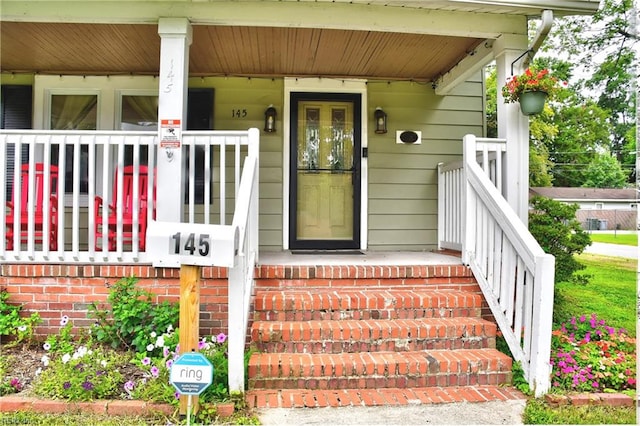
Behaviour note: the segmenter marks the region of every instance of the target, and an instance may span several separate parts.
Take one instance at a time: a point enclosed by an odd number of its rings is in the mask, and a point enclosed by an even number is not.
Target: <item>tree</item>
[[[606,119],[611,130],[609,137],[609,151],[622,163],[624,168],[635,169],[635,160],[629,151],[633,146],[629,130],[636,127],[636,84],[639,57],[637,52],[638,38],[636,27],[637,12],[634,8],[632,0],[603,0],[600,8],[594,16],[573,16],[558,19],[542,50],[565,52],[569,60],[580,68],[575,84],[579,91],[588,94],[607,115]],[[635,172],[629,174],[630,179],[635,179]]]
[[[586,179],[582,186],[592,188],[623,188],[627,182],[627,173],[624,172],[619,162],[612,155],[598,155],[589,165],[584,172]]]
[[[558,134],[554,137],[547,137],[544,141],[549,151],[549,159],[553,164],[551,171],[554,186],[565,187],[581,187],[586,179],[585,171],[589,164],[597,158],[599,154],[609,152],[609,137],[612,131],[608,121],[608,114],[592,100],[583,100],[579,95],[575,93],[565,99],[563,103],[554,105],[555,113],[552,118],[552,122],[558,127]]]
[[[529,230],[545,252],[555,256],[555,282],[580,280],[575,273],[586,268],[574,258],[574,254],[580,254],[591,242],[589,235],[582,228],[575,215],[579,207],[577,204],[567,204],[544,197],[536,196],[531,199],[532,210],[529,215]]]

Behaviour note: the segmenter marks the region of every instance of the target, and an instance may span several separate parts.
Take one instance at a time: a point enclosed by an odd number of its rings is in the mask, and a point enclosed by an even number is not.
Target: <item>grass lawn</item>
[[[0,425],[26,425],[59,426],[121,426],[125,425],[130,426],[142,426],[172,424],[164,418],[129,416],[123,417],[102,415],[86,413],[75,413],[53,414],[29,412],[7,412],[5,413],[0,413]]]
[[[554,302],[554,328],[558,327],[559,323],[567,321],[573,316],[585,315],[589,317],[592,313],[596,313],[599,319],[604,319],[609,326],[626,329],[629,335],[636,336],[636,304],[637,260],[587,254],[581,254],[577,259],[587,267],[582,273],[593,275],[591,281],[585,285],[566,283],[556,284],[556,298]],[[636,407],[580,406],[569,406],[551,407],[542,399],[529,399],[523,415],[523,423],[528,424],[636,424]]]
[[[612,234],[590,233],[591,241],[596,242],[627,245],[634,246],[638,246],[638,237],[637,233],[622,233]]]
[[[582,273],[592,275],[590,282],[585,285],[569,283],[560,283],[556,285],[556,300],[554,304],[554,322],[558,324],[569,320],[573,316],[580,316],[584,314],[588,317],[593,313],[597,314],[598,318],[604,319],[609,326],[626,329],[630,336],[636,336],[636,308],[637,260],[589,254],[581,254],[577,259],[587,267]]]
[[[598,424],[636,424],[636,412],[635,407],[584,406],[562,406],[553,408],[549,408],[542,400],[529,400],[523,414],[523,420],[524,424],[589,424],[593,425]]]

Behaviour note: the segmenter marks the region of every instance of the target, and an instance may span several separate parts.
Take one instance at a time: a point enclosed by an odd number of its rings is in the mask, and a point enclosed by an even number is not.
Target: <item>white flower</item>
[[[41,361],[45,367],[49,365],[50,360],[48,356],[47,355],[43,355],[41,359]]]
[[[170,333],[173,331],[173,326],[171,325],[170,324],[167,328],[167,332]]]
[[[154,345],[152,344],[148,344],[146,348],[148,352],[150,352],[154,350]]]
[[[71,355],[67,353],[68,354],[64,354],[61,360],[62,360],[63,364],[66,364],[71,359]]]
[[[159,336],[156,341],[155,346],[160,348],[165,346],[164,336]]]
[[[80,346],[73,355],[73,360],[81,358],[89,352],[85,346]]]
[[[39,367],[35,372],[36,377],[38,375],[42,372],[42,371],[41,367],[40,369]]]
[[[51,344],[47,342],[45,344],[44,342],[43,348],[45,351],[49,351],[51,348]]]
[[[17,331],[23,332],[27,330],[27,326],[26,325],[22,325],[17,328],[19,330]]]
[[[150,336],[151,338],[155,338],[157,337],[157,333],[154,331],[152,332],[151,332]]]
[[[105,368],[107,366],[107,362],[106,360],[102,360],[100,363],[103,368]]]

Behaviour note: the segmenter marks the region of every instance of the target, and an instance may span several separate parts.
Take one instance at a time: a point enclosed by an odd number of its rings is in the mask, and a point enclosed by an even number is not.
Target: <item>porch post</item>
[[[512,35],[504,34],[496,40],[493,47],[496,59],[497,79],[497,114],[498,136],[507,140],[507,149],[504,162],[505,168],[503,175],[503,194],[508,202],[526,226],[528,223],[529,159],[529,126],[528,117],[521,114],[518,103],[504,103],[501,91],[502,87],[511,76],[513,64],[513,74],[518,74],[522,72],[522,58],[514,63],[513,62],[528,49],[528,42],[526,34],[520,35]]]
[[[160,221],[175,222],[182,222],[182,217],[184,194],[182,174],[182,162],[181,135],[186,125],[186,108],[188,84],[189,48],[192,41],[192,27],[187,18],[160,18],[158,25],[158,33],[161,39],[159,83],[158,129],[156,197],[156,219]]]

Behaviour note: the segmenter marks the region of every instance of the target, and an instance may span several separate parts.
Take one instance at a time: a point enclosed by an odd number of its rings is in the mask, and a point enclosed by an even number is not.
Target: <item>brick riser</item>
[[[256,295],[255,304],[256,320],[277,321],[345,320],[350,319],[362,320],[375,319],[403,319],[461,317],[476,317],[481,315],[482,300],[480,295],[467,292],[446,290],[421,291],[404,289],[391,291],[387,289],[371,292],[371,288],[364,286],[368,291],[350,289],[346,290],[334,291],[324,288],[313,291],[290,290],[285,292],[280,290],[266,291]]]
[[[252,346],[256,351],[249,360],[247,401],[253,406],[340,406],[351,397],[339,392],[354,392],[364,397],[360,404],[373,405],[389,403],[381,393],[385,389],[392,393],[421,389],[431,397],[433,389],[450,389],[455,395],[478,394],[464,389],[488,387],[494,389],[511,381],[511,358],[495,350],[496,324],[483,318],[485,305],[477,284],[468,268],[461,266],[298,266],[263,267],[259,269],[254,306],[254,320],[251,331]],[[491,400],[512,399],[497,391],[478,391]]]
[[[336,389],[430,387],[434,386],[445,387],[450,386],[495,385],[507,382],[510,378],[511,361],[509,357],[494,350],[476,350],[401,352],[367,352],[340,354],[257,354],[252,357],[249,366],[249,387],[268,389]]]
[[[268,265],[262,265],[256,269],[256,286],[258,290],[276,290],[280,289],[293,290],[306,290],[314,288],[324,289],[335,288],[344,290],[349,288],[356,289],[378,287],[382,289],[400,288],[409,289],[424,289],[425,285],[434,290],[462,290],[480,293],[480,289],[470,269],[461,265],[435,265],[401,266],[352,265],[342,266]]]
[[[328,321],[262,321],[255,323],[252,332],[252,341],[259,351],[269,353],[338,353],[390,351],[406,351],[454,349],[478,349],[495,346],[496,325],[478,318],[469,318],[462,321],[458,319],[442,318],[438,319],[358,320]]]

